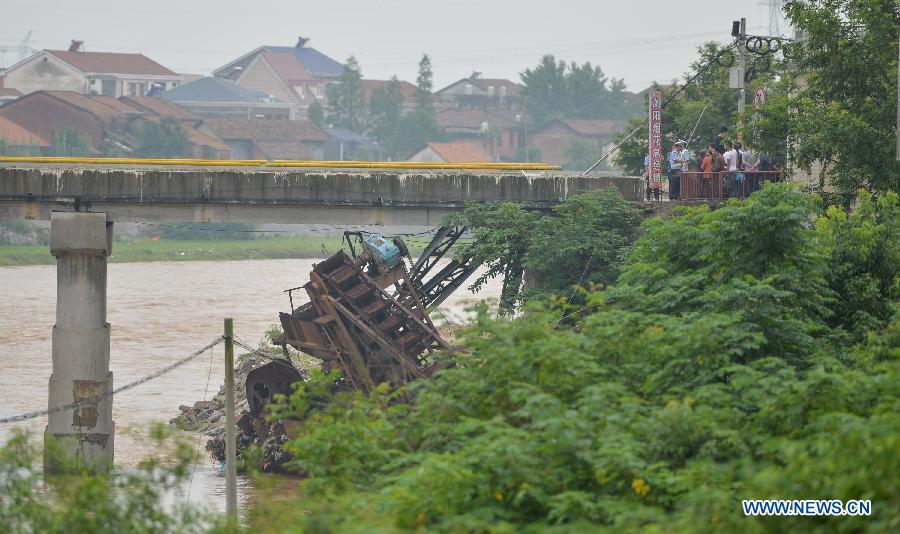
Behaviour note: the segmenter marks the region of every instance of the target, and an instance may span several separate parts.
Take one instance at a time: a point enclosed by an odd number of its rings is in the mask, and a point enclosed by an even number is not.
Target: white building
[[[66,90],[85,94],[116,96],[143,96],[155,87],[161,90],[172,89],[181,83],[183,77],[141,54],[127,53],[87,52],[81,50],[81,42],[74,41],[69,51],[53,50],[44,50],[33,55],[8,68],[4,73],[4,86],[18,90],[25,94],[40,90]]]

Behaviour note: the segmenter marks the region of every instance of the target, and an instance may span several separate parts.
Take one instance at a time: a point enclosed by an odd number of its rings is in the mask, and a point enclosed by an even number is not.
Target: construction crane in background
[[[24,59],[30,55],[37,52],[37,50],[29,46],[33,30],[29,30],[24,38],[19,45],[5,46],[0,46],[0,68],[14,64]],[[11,63],[7,63],[6,53],[16,53],[15,59]]]

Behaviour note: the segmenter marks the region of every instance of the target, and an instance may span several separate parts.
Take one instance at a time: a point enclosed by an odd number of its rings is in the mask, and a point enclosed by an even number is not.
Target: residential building
[[[531,144],[539,149],[544,162],[555,165],[563,165],[566,161],[566,152],[574,139],[584,139],[596,146],[599,154],[614,141],[615,135],[623,131],[622,123],[606,120],[554,119],[531,135]]]
[[[291,110],[289,119],[298,119],[306,117],[308,107],[318,101],[324,104],[327,99],[327,85],[337,82],[343,72],[343,65],[311,47],[306,46],[307,39],[300,38],[295,47],[273,46],[262,46],[238,58],[215,71],[214,76],[232,81],[243,88],[268,94],[273,98],[289,105]]]
[[[125,95],[146,95],[154,86],[164,90],[173,88],[180,84],[181,76],[142,54],[132,53],[87,52],[82,50],[80,42],[74,41],[69,50],[43,50],[8,68],[4,74],[4,87],[17,89],[25,94],[40,90],[61,91],[72,91],[83,94],[112,96],[117,97]]]
[[[213,77],[204,77],[159,94],[160,97],[171,101],[201,117],[210,118],[277,119],[289,119],[291,114],[291,106],[264,92],[249,90],[229,80]]]
[[[377,144],[366,137],[347,129],[335,128],[327,128],[323,130],[328,137],[324,147],[323,159],[331,161],[346,161],[350,160],[365,161],[381,160],[381,151]]]
[[[0,116],[0,155],[6,156],[15,155],[42,155],[51,145],[49,141],[4,117]]]
[[[0,87],[0,106],[7,102],[14,100],[17,98],[22,96],[22,93],[16,89],[10,88],[6,88]]]
[[[202,120],[171,102],[151,97],[126,97],[118,99],[102,95],[85,95],[69,91],[38,91],[30,93],[0,107],[0,117],[9,121],[33,133],[53,146],[63,133],[69,131],[77,133],[86,143],[88,152],[96,155],[117,156],[128,156],[136,153],[140,146],[145,121],[158,122],[167,117],[176,120],[185,131],[190,143],[188,156],[199,158],[227,158],[231,150],[225,143],[211,135],[198,130]]]
[[[477,109],[447,109],[436,114],[438,124],[445,132],[455,140],[461,140],[471,143],[479,144],[484,152],[494,161],[510,161],[514,160],[520,148],[526,146],[526,126],[521,114],[513,114],[509,112],[493,112]]]
[[[414,162],[457,163],[483,163],[491,161],[490,157],[484,152],[479,144],[461,141],[453,142],[431,142],[411,156],[407,161]]]
[[[416,100],[417,86],[407,81],[398,80],[398,88],[403,100],[401,106],[402,111],[406,113],[416,108]],[[387,89],[390,80],[380,80],[364,79],[362,82],[365,102],[369,103],[374,92],[379,89]]]
[[[510,80],[481,78],[479,73],[475,72],[472,76],[459,80],[440,90],[435,93],[435,105],[437,109],[476,109],[500,111],[520,111],[524,109],[521,97],[521,85]]]
[[[134,96],[132,97],[121,97],[118,102],[140,111],[143,119],[157,122],[163,118],[176,119],[185,132],[191,145],[190,157],[202,159],[227,159],[231,157],[231,149],[224,141],[209,133],[202,130],[203,119],[189,110],[171,101],[162,98],[146,96]],[[132,134],[139,133],[133,129]],[[93,97],[99,99],[106,97]]]
[[[276,159],[299,160],[321,160],[324,156],[325,143],[330,139],[316,124],[308,120],[209,119],[204,121],[203,129],[224,140],[231,149],[231,159]]]

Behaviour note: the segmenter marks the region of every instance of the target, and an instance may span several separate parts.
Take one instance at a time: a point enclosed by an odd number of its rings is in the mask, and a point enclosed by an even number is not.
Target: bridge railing
[[[342,161],[320,160],[259,160],[199,159],[84,157],[8,156],[0,156],[0,163],[67,164],[131,165],[221,167],[309,168],[373,169],[452,170],[491,170],[514,171],[561,170],[561,166],[542,163],[478,162],[402,162],[380,161]]]
[[[680,200],[698,200],[719,201],[729,198],[745,198],[761,188],[763,182],[782,182],[782,171],[745,171],[741,172],[727,171],[725,172],[682,172],[680,176]]]

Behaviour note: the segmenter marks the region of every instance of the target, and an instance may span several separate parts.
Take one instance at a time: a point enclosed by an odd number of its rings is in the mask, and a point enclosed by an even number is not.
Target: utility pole
[[[743,130],[745,106],[745,63],[746,41],[746,18],[740,18],[739,47],[739,94],[737,106],[739,125],[738,123],[737,139],[743,142]]]
[[[225,360],[226,367],[225,372],[225,450],[226,492],[226,515],[228,523],[232,526],[237,527],[236,467],[236,451],[234,389],[234,370],[233,319],[227,317],[224,321]]]

